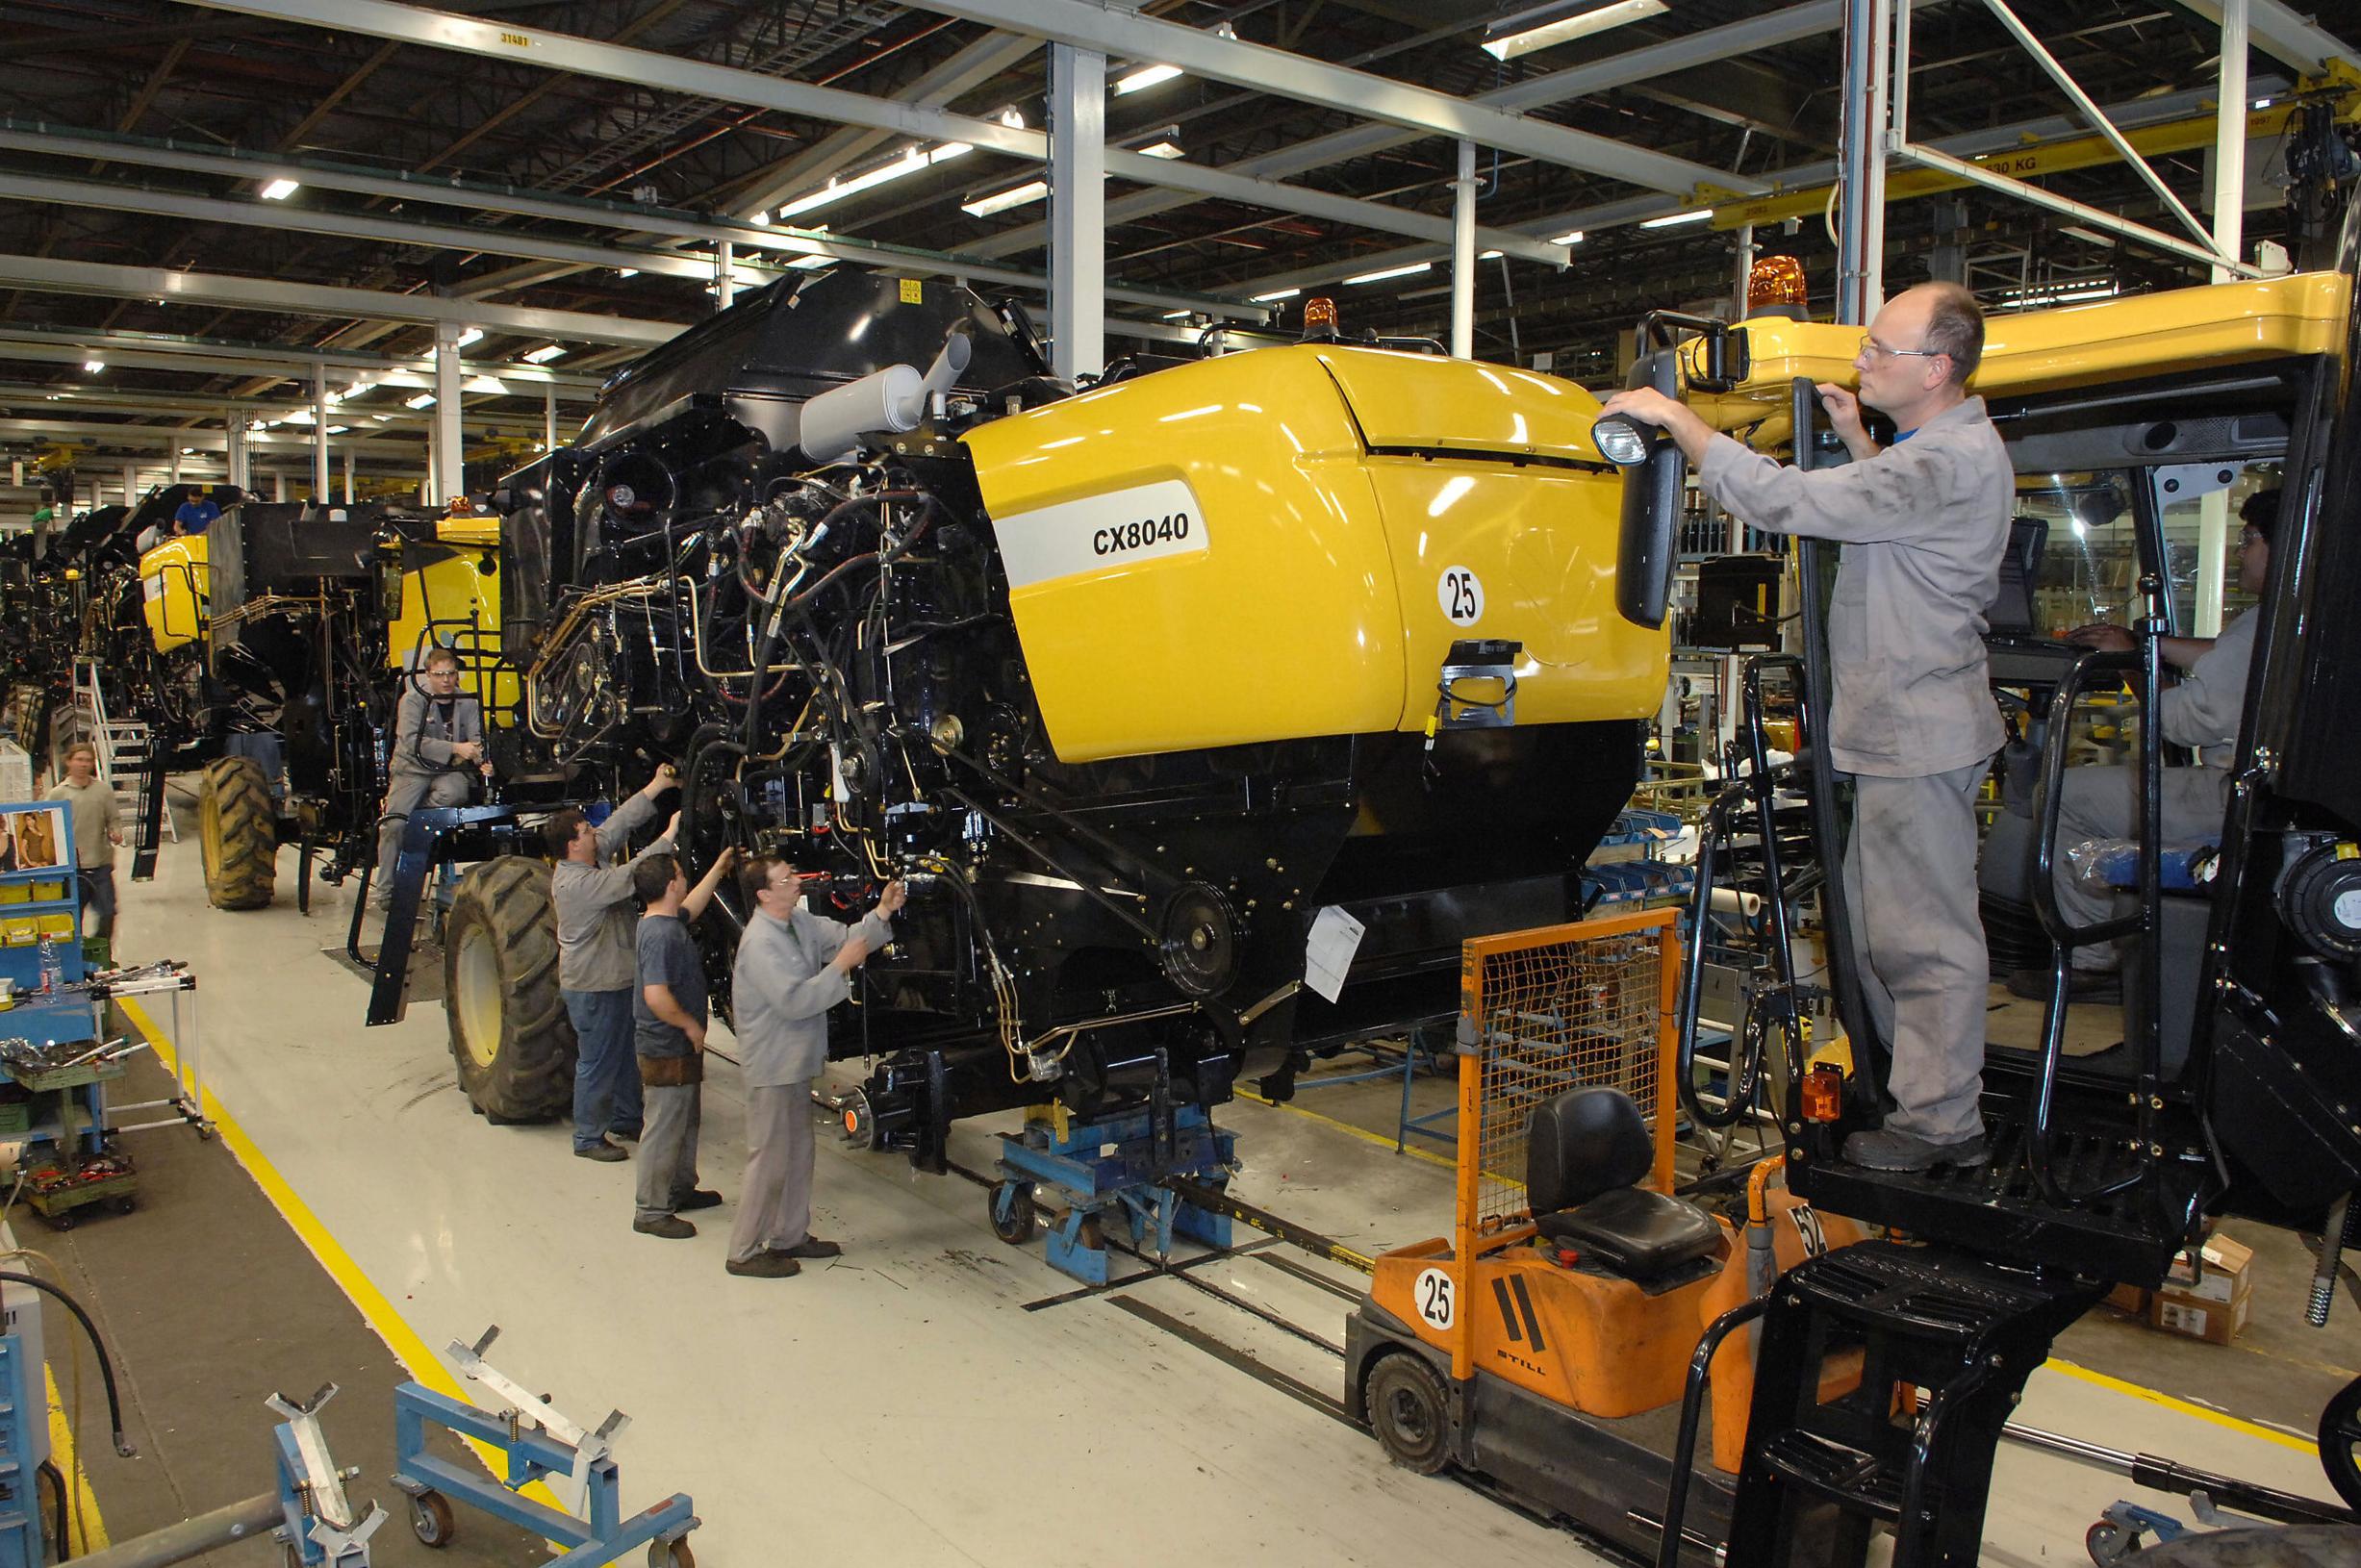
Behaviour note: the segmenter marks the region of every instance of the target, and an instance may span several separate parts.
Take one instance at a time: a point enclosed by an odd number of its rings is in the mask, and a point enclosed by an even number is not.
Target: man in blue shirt
[[[183,536],[193,536],[205,534],[212,523],[221,515],[219,506],[201,493],[196,493],[177,508],[173,521],[173,533]]]

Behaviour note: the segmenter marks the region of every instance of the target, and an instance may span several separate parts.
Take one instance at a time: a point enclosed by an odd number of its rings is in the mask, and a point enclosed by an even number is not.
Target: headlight
[[[1604,459],[1619,468],[1636,467],[1643,462],[1663,439],[1660,432],[1629,416],[1619,414],[1605,416],[1595,420],[1591,432],[1594,443]]]

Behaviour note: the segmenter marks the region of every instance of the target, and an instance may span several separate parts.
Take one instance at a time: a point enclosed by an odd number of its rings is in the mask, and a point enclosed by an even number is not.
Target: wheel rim
[[[1397,1386],[1388,1391],[1385,1407],[1389,1427],[1407,1450],[1423,1451],[1431,1447],[1435,1434],[1434,1423],[1425,1402],[1412,1387]]]
[[[453,1002],[468,1053],[478,1068],[488,1068],[495,1061],[501,1041],[504,999],[498,954],[488,927],[472,922],[461,929],[454,960],[455,978]]]

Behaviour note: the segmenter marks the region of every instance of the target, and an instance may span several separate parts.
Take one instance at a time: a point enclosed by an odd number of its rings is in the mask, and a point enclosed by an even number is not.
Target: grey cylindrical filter
[[[798,444],[812,462],[825,464],[849,456],[859,448],[862,436],[871,432],[902,433],[915,427],[925,411],[924,379],[910,365],[894,364],[812,398],[802,406]]]

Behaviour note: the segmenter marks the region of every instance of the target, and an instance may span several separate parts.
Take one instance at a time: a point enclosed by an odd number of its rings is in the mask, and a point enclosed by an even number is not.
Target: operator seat
[[[1583,1260],[1648,1289],[1670,1287],[1701,1271],[1693,1266],[1719,1259],[1722,1228],[1696,1205],[1637,1186],[1650,1174],[1655,1158],[1654,1143],[1637,1105],[1619,1089],[1593,1086],[1562,1092],[1534,1111],[1528,1129],[1527,1187],[1536,1226],[1541,1236],[1577,1251]]]

